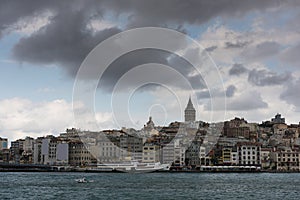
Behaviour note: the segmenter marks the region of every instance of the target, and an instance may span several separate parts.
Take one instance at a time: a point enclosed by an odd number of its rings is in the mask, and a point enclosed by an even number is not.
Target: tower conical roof
[[[191,97],[189,97],[189,100],[187,105],[186,110],[195,110],[193,104],[191,100]]]

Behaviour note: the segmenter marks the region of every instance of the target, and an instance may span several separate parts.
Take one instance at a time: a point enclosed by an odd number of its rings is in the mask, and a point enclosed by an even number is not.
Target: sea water
[[[4,172],[0,174],[0,199],[68,199],[72,200],[79,199],[175,199],[300,199],[300,174],[294,173],[194,173],[142,173],[138,174],[120,173],[42,173],[35,172],[31,173]],[[75,179],[84,178],[93,182],[85,183],[77,183]]]

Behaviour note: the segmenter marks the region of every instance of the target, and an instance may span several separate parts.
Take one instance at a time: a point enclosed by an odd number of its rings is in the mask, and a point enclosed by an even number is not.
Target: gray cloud
[[[248,92],[248,91],[238,95],[234,95],[234,97],[228,98],[227,99],[226,104],[226,108],[227,110],[236,111],[244,111],[255,110],[259,109],[268,108],[268,104],[263,100],[259,92],[255,91],[252,91]],[[221,111],[225,108],[223,106],[225,102],[223,98],[218,98],[216,99],[215,100],[215,104],[212,108],[211,103],[212,102],[209,102],[203,106],[205,110],[209,110],[214,109],[216,112],[217,110]],[[232,88],[234,87],[229,87]],[[205,94],[204,92],[203,95]]]
[[[292,75],[291,74],[287,72],[282,74],[279,74],[265,70],[258,70],[254,69],[250,71],[248,75],[248,81],[252,84],[258,86],[267,86],[276,85],[280,85],[292,79]]]
[[[228,42],[225,43],[225,48],[229,48],[227,49],[234,48],[242,48],[248,45],[250,43],[247,41],[244,42],[238,41],[236,43]]]
[[[210,90],[204,90],[206,91],[201,91],[196,93],[198,99],[209,99],[211,97],[209,91]]]
[[[300,112],[300,79],[296,79],[298,80],[288,82],[285,86],[284,90],[283,91],[280,95],[280,98],[290,104],[294,105],[296,109],[296,111]]]
[[[218,48],[217,46],[211,46],[207,48],[205,48],[206,51],[211,52]]]
[[[233,97],[235,93],[237,88],[233,85],[229,85],[226,89],[226,91],[220,90],[214,90],[213,94],[215,99],[215,97],[224,97],[224,95],[227,97]],[[207,89],[205,89],[196,93],[198,99],[207,99],[212,98],[209,90]]]
[[[233,85],[231,85],[227,87],[226,92],[226,96],[229,97],[233,97],[237,88]]]
[[[253,91],[234,98],[230,100],[227,104],[227,109],[230,110],[235,110],[239,111],[244,110],[254,110],[268,107],[268,103],[264,102],[261,96],[258,92]]]
[[[253,47],[246,48],[241,54],[244,59],[248,61],[256,61],[265,59],[279,53],[280,51],[281,45],[276,42],[272,42],[266,41],[268,42],[263,42]]]
[[[298,44],[294,45],[296,46],[291,47],[284,51],[280,58],[281,58],[281,60],[294,66],[299,67],[300,65],[300,59],[299,55],[300,49],[300,43]]]
[[[242,65],[244,64],[241,64],[235,63],[229,71],[229,75],[240,75],[247,72],[248,70]]]

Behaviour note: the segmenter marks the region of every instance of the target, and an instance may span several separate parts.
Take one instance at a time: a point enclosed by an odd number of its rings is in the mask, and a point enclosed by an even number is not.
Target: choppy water
[[[73,200],[78,199],[300,199],[300,174],[277,174],[259,173],[255,174],[213,173],[156,173],[136,174],[102,173],[98,174],[74,173],[0,173],[0,199],[69,199]],[[74,180],[83,177],[95,181],[92,183],[80,184]]]

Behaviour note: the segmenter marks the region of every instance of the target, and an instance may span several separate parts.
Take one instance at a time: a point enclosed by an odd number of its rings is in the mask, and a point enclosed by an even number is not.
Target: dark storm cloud
[[[248,81],[252,84],[258,86],[267,86],[276,85],[280,85],[292,79],[293,78],[291,74],[286,72],[287,73],[279,74],[265,70],[258,70],[254,69],[250,71],[248,75]]]
[[[221,2],[217,1],[198,1],[200,0],[180,1],[167,0],[163,1],[156,0],[142,1],[138,0],[118,1],[111,0],[103,1],[92,1],[94,0],[80,1],[78,0],[71,3],[66,1],[1,1],[0,6],[0,31],[11,25],[21,18],[32,15],[37,12],[41,12],[50,10],[55,16],[49,25],[42,31],[21,40],[21,44],[16,46],[15,51],[16,58],[21,61],[33,62],[35,61],[48,63],[52,61],[60,62],[60,59],[56,60],[52,59],[55,55],[63,55],[67,53],[65,61],[70,61],[73,65],[74,61],[79,60],[77,53],[70,55],[69,51],[73,51],[82,45],[84,50],[88,46],[95,46],[101,39],[100,35],[93,36],[85,30],[85,26],[89,18],[96,15],[102,17],[107,11],[114,15],[127,14],[129,17],[127,21],[129,26],[135,27],[152,25],[165,26],[169,25],[178,27],[185,23],[194,24],[200,24],[208,20],[217,16],[223,16],[228,17],[242,15],[251,10],[263,10],[270,7],[278,7],[278,2],[269,0],[269,1],[252,0],[242,1],[226,0]],[[49,43],[42,42],[39,46],[33,41],[42,39],[51,41],[51,47],[56,46],[61,47],[61,43],[69,45],[61,49],[55,47],[53,52],[51,48],[47,48]],[[32,56],[32,53],[19,55],[25,49],[31,50],[32,48],[35,54],[39,47],[41,55]],[[77,43],[66,42],[65,40],[72,41],[77,36],[82,36]],[[79,42],[83,40],[88,40],[85,45]],[[45,54],[50,55],[49,59]],[[112,35],[116,32],[112,30]],[[53,33],[58,30],[57,34]],[[87,37],[93,37],[88,39]]]
[[[189,83],[194,90],[206,88],[206,84],[200,74],[191,76],[190,73],[194,71],[193,67],[190,63],[178,56],[169,52],[164,51],[155,49],[144,49],[132,51],[126,54],[121,56],[117,59],[106,69],[101,78],[99,82],[99,86],[104,89],[110,92],[114,89],[113,88],[119,79],[125,74],[132,69],[138,66],[149,63],[157,63],[169,66],[180,74],[181,74],[184,79],[189,82]],[[163,80],[168,83],[179,88],[184,88],[184,84],[181,82],[171,77],[167,74],[161,74],[159,70],[153,72],[153,74],[142,74],[139,76],[156,77],[154,78],[160,77],[159,79]],[[127,81],[128,86],[132,86],[130,80]],[[156,88],[154,87],[146,87],[149,88]],[[134,83],[134,80],[131,81]]]
[[[87,55],[94,47],[95,45],[114,34],[122,31],[116,27],[99,31],[94,34],[85,30],[84,28],[87,22],[87,21],[81,12],[72,12],[67,14],[63,13],[54,17],[49,25],[32,34],[29,38],[22,38],[13,50],[14,55],[18,60],[32,63],[43,64],[50,64],[54,63],[60,65],[66,69],[72,76],[76,74],[80,64]]]
[[[235,63],[229,71],[229,75],[240,75],[246,73],[248,70],[242,65],[244,64],[241,64]]]
[[[52,8],[51,7],[47,2],[48,1],[31,1],[29,0],[25,2],[23,1],[14,1],[4,0],[0,2],[0,39],[2,35],[4,30],[8,28],[14,23],[18,21],[20,18],[29,16],[34,14],[35,12],[43,10],[48,7],[48,8]]]
[[[40,12],[46,10],[51,10],[58,13],[61,12],[70,12],[70,10],[79,10],[87,14],[93,14],[97,13],[101,15],[106,11],[110,11],[114,15],[119,15],[125,13],[129,16],[130,23],[134,26],[146,26],[150,24],[164,25],[167,23],[181,24],[188,23],[193,24],[202,23],[214,17],[219,16],[232,17],[244,15],[246,12],[254,10],[264,10],[271,7],[278,7],[285,3],[280,1],[268,0],[263,1],[257,0],[246,0],[242,1],[230,0],[218,1],[196,0],[189,0],[185,1],[177,0],[163,0],[165,1],[155,0],[142,1],[138,0],[125,0],[121,1],[115,0],[75,0],[70,3],[69,1],[51,0],[53,1],[41,0],[38,1],[30,0],[25,1],[19,0],[14,1],[4,0],[0,2],[0,23],[1,31],[21,18],[31,15],[36,12]]]
[[[76,73],[81,63],[90,50],[105,39],[121,31],[119,27],[126,29],[133,27],[152,26],[170,27],[185,32],[184,24],[201,24],[215,17],[240,17],[253,10],[263,11],[269,8],[279,7],[286,2],[270,0],[263,1],[259,0],[248,0],[240,1],[230,0],[218,1],[196,0],[188,0],[184,1],[180,0],[149,0],[145,1],[135,0],[120,1],[114,0],[107,0],[99,1],[93,0],[57,1],[48,1],[44,0],[36,1],[31,0],[27,1],[13,1],[5,0],[0,2],[0,37],[11,26],[19,20],[27,17],[36,16],[47,11],[52,13],[52,17],[47,25],[31,35],[21,38],[14,48],[12,53],[15,59],[21,62],[25,62],[42,64],[56,64],[68,72],[73,78]],[[86,28],[88,22],[92,19],[102,20],[105,15],[109,15],[114,17],[123,16],[129,17],[115,22],[116,26],[109,29],[102,30],[95,32]],[[126,72],[122,69],[123,63],[115,66],[117,67],[112,67],[112,71],[108,71],[107,83],[114,82],[117,77],[120,77],[120,72]],[[189,77],[195,86],[203,87],[200,77]],[[151,62],[161,61],[165,64],[166,60],[162,54]],[[124,63],[134,61],[129,57]],[[186,75],[185,69],[182,69],[182,73]],[[146,57],[139,54],[140,57]]]
[[[178,0],[166,0],[162,1],[158,0],[143,1],[137,0],[132,0],[121,4],[117,1],[112,1],[111,6],[115,9],[122,10],[126,10],[130,13],[132,13],[130,18],[129,25],[130,27],[145,26],[152,26],[171,23],[178,24],[182,24],[186,23],[193,24],[200,24],[218,16],[227,17],[233,17],[242,16],[249,11],[255,10],[259,10],[263,11],[267,8],[280,6],[280,1],[276,1],[268,0],[264,1],[254,0],[246,0],[242,1],[230,0],[219,1],[215,0],[210,1],[206,0],[188,0],[184,1]]]

